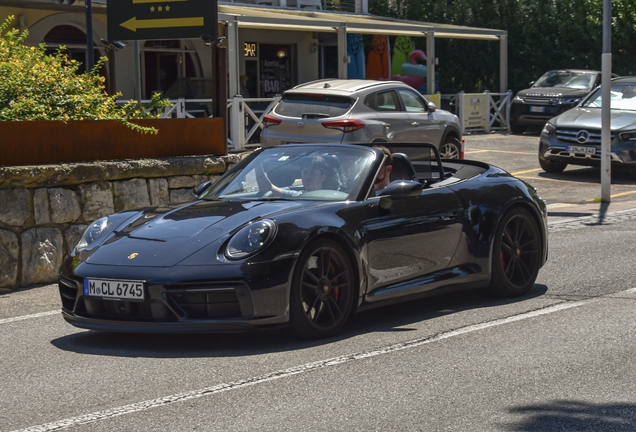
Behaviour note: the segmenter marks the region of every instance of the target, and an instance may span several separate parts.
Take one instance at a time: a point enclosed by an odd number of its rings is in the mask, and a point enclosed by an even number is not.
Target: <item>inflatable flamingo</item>
[[[409,57],[409,63],[404,63],[401,65],[402,75],[397,74],[392,76],[393,80],[401,81],[411,86],[416,89],[423,86],[425,82],[427,73],[426,56],[424,52],[420,50],[413,50]]]

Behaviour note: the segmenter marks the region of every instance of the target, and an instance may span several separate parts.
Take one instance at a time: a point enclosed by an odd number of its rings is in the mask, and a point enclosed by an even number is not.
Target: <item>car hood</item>
[[[90,264],[101,265],[163,267],[175,265],[202,248],[217,240],[224,240],[228,235],[248,222],[265,217],[273,217],[300,207],[316,206],[321,203],[302,201],[253,201],[249,202],[231,201],[201,201],[174,208],[150,208],[141,211],[138,218],[119,227],[98,247],[90,255],[85,261]]]
[[[550,121],[557,127],[588,129],[601,129],[601,108],[588,108],[578,107],[568,110]],[[611,130],[619,130],[629,128],[636,127],[636,112],[632,111],[618,110],[611,110]]]
[[[590,89],[579,89],[560,87],[539,87],[535,88],[532,88],[519,91],[517,94],[518,97],[526,97],[530,96],[539,97],[566,97],[571,96],[573,97],[578,96],[582,97],[587,95],[590,91]]]

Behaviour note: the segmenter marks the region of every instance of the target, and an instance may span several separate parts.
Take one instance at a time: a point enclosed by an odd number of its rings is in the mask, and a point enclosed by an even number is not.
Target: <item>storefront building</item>
[[[218,34],[222,39],[221,45],[227,47],[228,98],[239,94],[246,98],[270,98],[300,83],[322,78],[413,79],[425,94],[435,86],[435,38],[457,38],[492,41],[500,44],[500,91],[507,91],[507,35],[505,31],[397,20],[367,14],[367,0],[333,3],[329,0],[263,0],[246,3],[218,2]],[[109,90],[121,92],[124,99],[146,99],[157,90],[170,98],[181,97],[203,99],[210,97],[214,71],[209,42],[203,39],[164,39],[140,41],[110,41],[107,32],[107,0],[92,0],[92,26],[94,57],[108,56],[110,61],[101,73],[105,76]],[[14,26],[29,31],[28,44],[36,45],[44,41],[51,51],[64,44],[70,56],[82,62],[87,58],[85,2],[78,0],[0,0],[0,21],[15,15]],[[425,41],[426,51],[414,50],[413,42],[417,37]],[[148,7],[155,7],[154,3],[144,0]],[[157,1],[157,11],[163,3]]]

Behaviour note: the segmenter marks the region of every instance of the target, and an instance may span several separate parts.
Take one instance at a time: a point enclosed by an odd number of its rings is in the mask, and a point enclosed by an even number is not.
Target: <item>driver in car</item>
[[[256,167],[256,179],[260,192],[266,192],[271,191],[274,196],[285,197],[295,197],[299,196],[304,192],[313,191],[323,189],[323,184],[326,179],[329,166],[323,157],[319,156],[311,156],[309,163],[302,168],[301,173],[301,179],[304,190],[294,190],[286,188],[281,188],[273,184],[268,177],[261,166]]]
[[[383,146],[377,145],[373,147],[382,151],[386,156],[383,164],[379,171],[374,184],[375,195],[378,196],[382,194],[382,190],[391,182],[390,177],[391,172],[393,168],[393,157],[389,149]]]

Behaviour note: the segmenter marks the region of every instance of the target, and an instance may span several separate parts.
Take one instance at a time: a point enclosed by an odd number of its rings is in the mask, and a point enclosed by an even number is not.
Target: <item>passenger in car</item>
[[[294,190],[286,188],[280,188],[272,183],[264,171],[262,166],[257,166],[256,170],[256,179],[260,192],[266,192],[271,191],[275,196],[286,197],[295,197],[299,196],[304,192],[313,191],[323,189],[323,184],[326,179],[329,166],[323,157],[319,156],[311,156],[310,161],[301,169],[301,179],[304,190]]]
[[[381,150],[385,155],[384,162],[375,180],[374,187],[375,192],[376,196],[381,195],[381,191],[390,183],[390,175],[393,168],[393,157],[389,149],[383,146],[375,145],[374,148]]]

